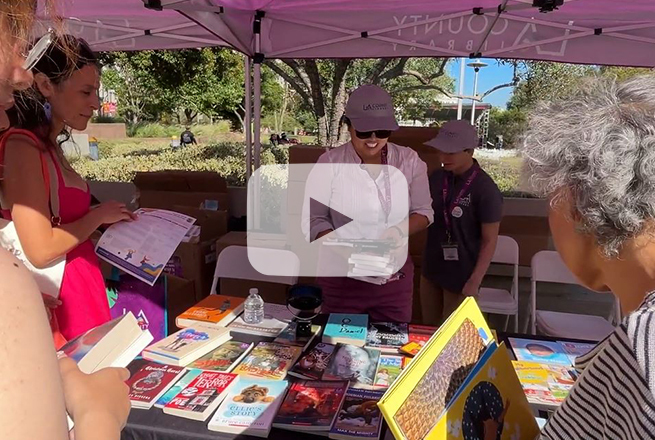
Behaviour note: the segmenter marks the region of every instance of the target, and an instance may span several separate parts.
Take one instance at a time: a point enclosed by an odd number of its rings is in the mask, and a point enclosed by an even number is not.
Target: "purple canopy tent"
[[[650,0],[567,0],[555,10],[548,6],[562,2],[555,0],[531,0],[192,0],[68,0],[63,12],[73,33],[83,36],[98,50],[170,49],[214,45],[233,47],[246,55],[246,98],[250,98],[251,60],[254,68],[254,167],[259,167],[260,135],[260,65],[263,58],[369,58],[392,57],[483,57],[544,60],[562,62],[651,67],[655,66],[655,2]]]

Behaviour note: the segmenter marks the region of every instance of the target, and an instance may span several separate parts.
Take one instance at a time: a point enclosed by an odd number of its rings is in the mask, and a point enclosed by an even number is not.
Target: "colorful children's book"
[[[289,372],[289,375],[307,380],[320,380],[326,370],[335,348],[333,344],[318,343],[311,351],[300,359]]]
[[[227,393],[228,388],[237,377],[235,374],[204,371],[192,381],[173,398],[163,409],[164,413],[185,418],[196,420],[205,421],[218,406],[224,398]]]
[[[414,342],[418,344],[422,347],[427,343],[437,330],[437,327],[426,326],[420,325],[410,324],[408,330],[409,335],[408,336],[409,342]]]
[[[185,328],[201,322],[210,325],[221,327],[227,326],[230,323],[243,311],[245,299],[223,295],[209,295],[198,303],[184,312],[176,318],[176,325],[180,328]]]
[[[513,361],[513,365],[523,389],[530,404],[534,405],[541,409],[550,410],[557,408],[564,400],[568,395],[575,382],[575,379],[570,369],[566,367],[556,365],[525,361]]]
[[[547,363],[567,366],[571,366],[571,361],[568,355],[560,344],[556,342],[528,339],[514,338],[509,338],[509,342],[518,361],[527,361]]]
[[[366,345],[373,348],[376,348],[384,352],[394,353],[398,353],[399,349],[409,342],[408,330],[408,325],[405,323],[397,323],[379,322],[377,323],[370,323],[368,329]]]
[[[313,381],[300,381],[292,384],[274,420],[273,426],[277,428],[299,431],[313,432],[322,431],[327,434],[333,424],[348,388],[348,382],[343,381],[337,382]]]
[[[384,388],[390,387],[400,374],[403,368],[403,356],[382,354],[379,361],[375,377],[374,384],[375,387]]]
[[[422,348],[423,346],[416,342],[413,341],[408,343],[401,347],[399,351],[403,354],[407,355],[412,357],[417,355]]]
[[[596,345],[588,343],[582,343],[562,341],[557,341],[562,347],[569,358],[572,365],[574,365],[577,357],[585,355],[596,347]]]
[[[474,298],[466,298],[462,304],[446,321],[391,386],[380,401],[379,406],[395,438],[408,440],[437,439],[484,439],[483,426],[493,427],[497,432],[494,438],[534,438],[539,431],[530,407],[511,363],[508,352],[503,345],[497,346]]]
[[[250,324],[245,322],[242,315],[237,318],[227,326],[234,333],[239,333],[269,337],[277,337],[287,326],[293,320],[294,316],[288,309],[286,305],[275,304],[271,303],[265,303],[264,308],[264,319],[261,323],[255,324]]]
[[[190,369],[192,370],[187,370],[185,374],[176,382],[155,402],[154,406],[157,408],[162,408],[174,398],[183,389],[192,381],[198,376],[202,373],[202,370],[196,369]]]
[[[126,383],[130,388],[130,399],[132,408],[150,409],[153,405],[184,373],[185,369],[180,367],[165,365],[140,359],[131,364],[137,363],[140,367],[129,379]]]
[[[336,419],[330,431],[329,438],[337,440],[379,439],[381,431],[383,418],[377,405],[383,394],[383,391],[377,391],[357,389],[349,389],[346,394],[344,401],[339,411]]]
[[[293,346],[300,347],[304,351],[307,349],[321,329],[321,326],[317,325],[312,325],[311,330],[311,336],[307,338],[297,338],[296,334],[297,324],[296,322],[291,322],[276,338],[274,341],[276,343]]]
[[[260,342],[234,371],[237,374],[246,376],[276,380],[281,380],[285,378],[288,371],[298,359],[303,351],[300,347],[289,346],[275,343],[264,342]]]
[[[188,368],[200,369],[203,370],[225,372],[231,372],[252,349],[255,344],[235,341],[228,341],[217,348],[188,365]]]
[[[330,314],[326,327],[323,334],[323,342],[333,344],[340,343],[363,347],[366,343],[368,324],[368,315],[344,314]]]
[[[185,366],[203,356],[231,339],[230,333],[228,329],[222,327],[208,326],[204,324],[197,324],[193,326],[183,329],[160,341],[146,348],[143,352],[143,357],[147,359],[172,365]]]
[[[284,398],[289,382],[283,381],[240,377],[230,388],[229,393],[209,423],[208,429],[217,432],[233,434],[242,434],[263,437],[268,437],[275,416]]]
[[[333,355],[323,376],[323,380],[345,380],[349,381],[352,387],[363,388],[373,388],[375,379],[375,375],[379,361],[381,352],[377,349],[341,344],[337,344]]]

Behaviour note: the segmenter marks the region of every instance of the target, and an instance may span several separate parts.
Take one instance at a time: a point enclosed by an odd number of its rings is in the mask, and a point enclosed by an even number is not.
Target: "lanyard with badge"
[[[443,213],[447,237],[447,242],[442,245],[443,255],[445,261],[459,261],[458,248],[458,244],[452,241],[452,218],[461,218],[463,214],[463,210],[459,205],[462,199],[470,189],[471,185],[479,173],[479,166],[473,165],[475,167],[457,196],[449,206],[448,203],[448,196],[450,183],[447,173],[444,174],[442,194],[443,206]]]

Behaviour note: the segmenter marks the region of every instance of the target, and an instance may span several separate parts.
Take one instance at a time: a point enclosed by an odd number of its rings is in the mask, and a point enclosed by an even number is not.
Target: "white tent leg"
[[[251,59],[247,56],[245,56],[244,66],[245,74],[244,82],[245,84],[245,98],[244,125],[246,152],[246,177],[250,178],[252,171],[252,91]]]
[[[254,67],[254,125],[253,129],[254,139],[254,169],[256,170],[260,167],[261,145],[261,64],[255,62]]]
[[[458,92],[459,96],[457,101],[458,105],[457,110],[457,120],[461,120],[463,113],[463,101],[462,97],[464,94],[464,88],[465,70],[466,62],[465,58],[460,58],[460,64],[459,85]]]

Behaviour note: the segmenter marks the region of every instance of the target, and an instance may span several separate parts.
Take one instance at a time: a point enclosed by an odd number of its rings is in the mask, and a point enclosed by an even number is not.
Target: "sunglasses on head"
[[[52,30],[48,30],[48,32],[39,39],[25,56],[25,60],[23,64],[23,68],[28,71],[33,69],[35,65],[39,62],[49,48],[53,42],[54,38],[54,33]]]
[[[370,138],[374,133],[377,138],[384,139],[389,138],[392,132],[391,130],[377,130],[373,131],[369,131],[365,132],[360,131],[356,131],[356,134],[357,138],[362,139],[366,139]]]

